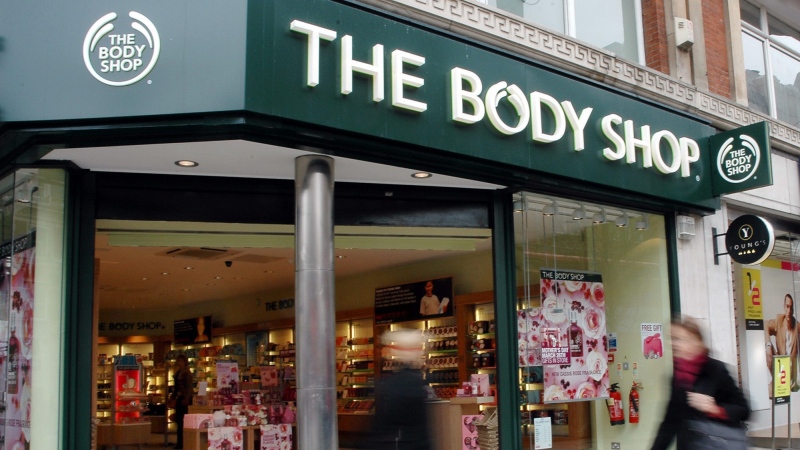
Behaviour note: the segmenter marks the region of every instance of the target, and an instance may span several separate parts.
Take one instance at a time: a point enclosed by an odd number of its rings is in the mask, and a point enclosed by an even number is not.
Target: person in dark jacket
[[[173,390],[171,395],[171,399],[175,405],[175,421],[177,425],[177,437],[175,449],[183,449],[183,440],[184,418],[188,411],[188,407],[191,402],[193,391],[193,375],[189,368],[187,355],[179,354],[176,359],[175,367],[175,371],[173,375]]]
[[[708,420],[724,422],[732,426],[742,426],[741,422],[748,418],[750,411],[748,401],[722,362],[710,357],[708,349],[705,345],[698,323],[692,319],[687,318],[682,321],[673,321],[671,333],[673,350],[674,370],[671,394],[664,418],[660,426],[651,450],[664,450],[668,448],[673,439],[677,438],[677,450],[691,449],[692,436],[687,424],[689,420]]]
[[[376,410],[371,434],[372,444],[370,448],[376,450],[427,450],[432,449],[428,427],[428,416],[425,402],[428,397],[428,391],[420,369],[424,354],[423,347],[424,340],[420,330],[400,330],[385,333],[382,339],[384,346],[389,348],[392,359],[401,365],[396,371],[379,379],[376,388]]]

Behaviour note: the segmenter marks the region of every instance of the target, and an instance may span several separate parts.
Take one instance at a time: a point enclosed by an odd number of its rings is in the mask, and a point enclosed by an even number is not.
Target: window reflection
[[[523,17],[530,20],[539,25],[561,33],[566,33],[565,14],[563,0],[522,0],[523,4]]]
[[[742,0],[740,9],[743,25],[742,40],[748,92],[748,99],[750,107],[761,112],[772,115],[778,119],[794,126],[800,125],[800,31],[787,24],[768,12],[769,5],[760,7]]]
[[[600,2],[593,0],[575,0],[576,36],[580,40],[585,41],[631,60],[637,60],[638,50],[636,11],[634,0],[611,0]]]
[[[796,125],[800,124],[800,61],[777,49],[773,49],[770,53],[773,74],[777,114],[777,118],[792,125]]]
[[[748,101],[750,107],[763,113],[769,114],[769,107],[768,90],[762,43],[748,34],[744,32],[742,36],[743,41],[744,59],[747,83]]]
[[[519,15],[541,27],[571,36],[597,47],[606,49],[623,58],[640,62],[639,53],[642,45],[641,18],[636,16],[641,14],[640,0],[609,0],[605,1],[589,0],[481,0],[488,4],[493,5],[509,13]]]

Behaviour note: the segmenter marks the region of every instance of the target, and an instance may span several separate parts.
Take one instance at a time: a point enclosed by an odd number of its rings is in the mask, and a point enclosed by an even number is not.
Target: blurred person
[[[177,425],[177,439],[174,449],[178,450],[183,448],[183,438],[184,420],[185,416],[188,412],[188,407],[191,402],[193,391],[193,375],[189,367],[188,357],[184,354],[179,354],[176,359],[175,368],[173,375],[173,390],[170,399],[172,405],[167,405],[175,408],[175,421]]]
[[[424,355],[423,347],[424,339],[420,330],[398,330],[384,333],[382,340],[384,347],[388,348],[390,357],[399,364],[399,369],[385,377],[380,378],[376,386],[376,410],[371,435],[371,450],[427,450],[432,449],[428,427],[428,418],[425,401],[428,397],[428,389],[421,372],[421,362]]]
[[[773,356],[790,356],[791,365],[791,390],[796,391],[800,388],[797,384],[797,375],[798,337],[800,334],[797,325],[797,321],[794,315],[793,299],[790,294],[786,294],[783,303],[784,314],[778,314],[775,319],[765,321],[766,357],[767,366],[770,372],[770,378],[772,373],[772,362]],[[772,381],[769,382],[769,398],[772,398]],[[772,336],[775,337],[775,343],[772,342]]]
[[[707,421],[718,422],[734,428],[742,428],[742,422],[748,418],[750,411],[747,399],[722,362],[709,357],[709,350],[704,343],[703,336],[698,323],[689,317],[682,321],[678,320],[673,321],[671,330],[674,364],[671,395],[663,420],[659,428],[651,450],[666,450],[677,437],[676,449],[681,450],[701,448],[692,444],[699,439],[690,426],[692,421]]]

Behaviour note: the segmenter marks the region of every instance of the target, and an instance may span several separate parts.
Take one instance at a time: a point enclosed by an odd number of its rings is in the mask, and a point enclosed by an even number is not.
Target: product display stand
[[[112,383],[114,392],[114,400],[112,404],[111,446],[124,445],[138,445],[139,448],[147,442],[147,438],[150,434],[150,420],[143,420],[141,414],[143,410],[142,403],[147,400],[147,396],[142,390],[142,383],[144,378],[141,364],[137,363],[135,357],[129,356],[123,356],[118,359],[114,367]]]
[[[462,435],[462,415],[481,415],[481,405],[494,404],[494,397],[455,397],[447,400],[432,402],[428,404],[428,410],[433,429],[438,431],[432,437],[435,450],[458,450],[463,448]]]

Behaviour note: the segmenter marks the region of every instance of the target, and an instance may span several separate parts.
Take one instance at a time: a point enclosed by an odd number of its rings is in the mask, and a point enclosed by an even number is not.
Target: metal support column
[[[296,277],[295,294],[296,320],[297,404],[297,434],[299,450],[338,450],[334,330],[335,326],[333,192],[334,180],[332,158],[318,155],[306,155],[295,159],[296,231],[295,255]]]

